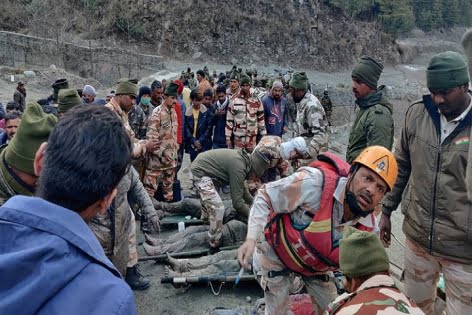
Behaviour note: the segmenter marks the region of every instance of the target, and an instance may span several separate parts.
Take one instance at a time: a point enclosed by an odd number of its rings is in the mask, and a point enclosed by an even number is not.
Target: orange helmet
[[[380,146],[370,146],[363,150],[352,163],[353,166],[357,164],[364,166],[368,168],[376,173],[386,182],[388,186],[390,191],[393,190],[394,185],[396,181],[398,173],[398,167],[397,162],[392,152],[384,147]]]

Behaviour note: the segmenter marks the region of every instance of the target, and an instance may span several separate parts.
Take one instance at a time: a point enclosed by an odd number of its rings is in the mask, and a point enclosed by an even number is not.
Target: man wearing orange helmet
[[[287,314],[289,307],[289,293],[291,280],[295,274],[302,276],[307,289],[321,309],[325,309],[329,302],[335,298],[337,294],[331,271],[339,269],[339,241],[342,237],[344,227],[349,225],[365,231],[373,232],[377,224],[372,213],[387,191],[391,190],[397,177],[397,163],[392,153],[384,147],[374,146],[365,149],[353,162],[352,166],[331,153],[324,153],[308,167],[302,167],[293,175],[265,185],[259,191],[252,206],[248,222],[248,232],[246,242],[238,249],[238,260],[246,270],[253,255],[253,266],[260,276],[260,283],[265,293],[266,314]]]

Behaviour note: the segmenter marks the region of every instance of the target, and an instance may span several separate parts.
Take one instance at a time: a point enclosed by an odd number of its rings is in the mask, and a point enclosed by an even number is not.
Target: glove
[[[153,214],[155,215],[150,216],[147,221],[148,223],[149,228],[155,231],[156,232],[160,233],[160,222],[159,218],[157,214]]]

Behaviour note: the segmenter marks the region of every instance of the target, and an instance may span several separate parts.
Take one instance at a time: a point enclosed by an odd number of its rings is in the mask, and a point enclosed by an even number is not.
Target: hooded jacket
[[[389,215],[397,208],[401,201],[402,212],[405,216],[403,224],[403,230],[406,236],[434,256],[438,256],[468,264],[472,264],[472,200],[467,196],[466,175],[466,169],[468,162],[468,155],[472,124],[472,111],[470,111],[449,136],[441,144],[440,116],[437,109],[432,100],[430,95],[425,95],[422,101],[415,103],[408,108],[405,119],[405,124],[395,150],[395,157],[398,163],[399,174],[393,190],[382,200],[383,212]]]
[[[387,92],[385,86],[380,86],[377,91],[362,99],[357,100],[356,104],[359,108],[349,136],[349,142],[346,155],[346,161],[350,164],[367,146],[380,145],[390,150],[392,149],[394,133],[394,124],[392,116],[393,108],[387,97]]]
[[[262,98],[262,102],[264,109],[265,127],[266,125],[267,135],[273,135],[281,137],[284,133],[284,129],[287,125],[288,121],[288,117],[287,100],[282,96],[278,102],[273,98],[271,91],[270,91]]]
[[[84,314],[137,314],[133,295],[130,288],[121,278],[120,274],[106,257],[99,243],[79,214],[39,198],[16,196],[6,202],[0,209],[0,232],[2,236],[0,247],[0,269],[2,273],[2,280],[0,284],[0,314]]]
[[[258,155],[250,154],[243,150],[223,149],[218,149],[204,152],[198,155],[191,165],[191,172],[193,176],[200,178],[206,176],[211,178],[216,185],[221,187],[229,184],[232,203],[233,207],[242,215],[249,216],[249,205],[253,203],[253,198],[245,187],[244,182],[252,171],[259,177],[268,169],[269,163],[263,159]]]

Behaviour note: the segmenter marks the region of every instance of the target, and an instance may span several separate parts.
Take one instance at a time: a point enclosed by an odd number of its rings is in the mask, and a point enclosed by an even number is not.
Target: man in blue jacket
[[[0,286],[0,314],[111,314],[136,314],[134,298],[130,289],[111,262],[107,259],[99,243],[86,224],[96,215],[106,211],[116,194],[116,187],[130,165],[131,142],[120,120],[108,108],[95,106],[79,106],[70,110],[56,126],[47,143],[41,145],[34,160],[34,170],[37,176],[41,175],[37,185],[36,197],[17,196],[10,198],[0,209],[0,233],[2,237],[0,244],[0,268],[2,275]],[[26,146],[32,143],[22,143]]]
[[[272,135],[281,137],[287,131],[288,115],[287,105],[287,101],[283,95],[283,85],[281,81],[276,80],[273,83],[270,91],[262,98],[262,102],[264,109],[264,115],[267,135]]]

